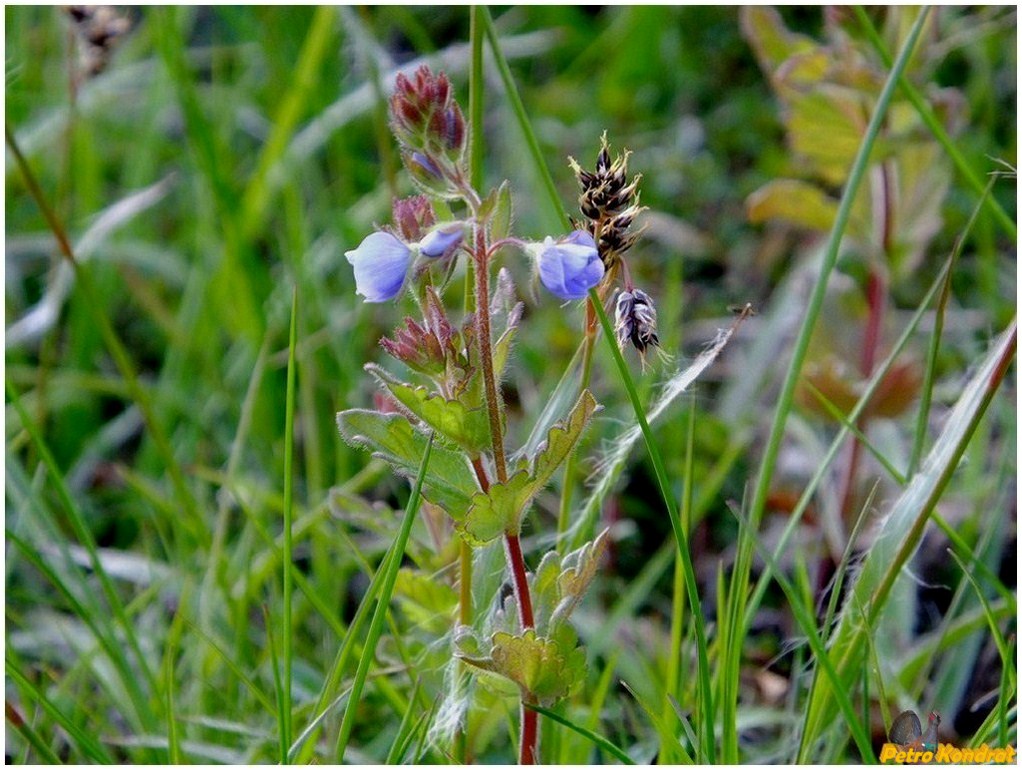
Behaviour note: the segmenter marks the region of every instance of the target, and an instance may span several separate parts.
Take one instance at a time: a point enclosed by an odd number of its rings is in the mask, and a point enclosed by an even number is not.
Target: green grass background
[[[356,665],[332,666],[345,641],[360,655],[364,637],[346,631],[397,529],[410,486],[340,440],[333,417],[342,408],[372,406],[372,385],[360,366],[383,358],[375,342],[400,321],[402,309],[359,304],[343,252],[388,218],[390,198],[412,191],[386,127],[380,79],[420,58],[449,73],[466,110],[471,57],[468,7],[139,9],[105,73],[71,84],[77,60],[67,17],[56,8],[6,7],[6,122],[83,267],[73,278],[8,146],[6,170],[6,648],[7,761],[271,762],[315,720],[323,694],[342,697]],[[851,713],[820,706],[818,649],[808,637],[857,649],[864,639],[825,621],[833,570],[858,584],[861,540],[828,573],[821,543],[837,480],[828,474],[776,570],[787,578],[764,584],[763,602],[744,618],[741,603],[765,569],[791,508],[771,499],[769,514],[753,528],[747,516],[786,368],[821,241],[794,227],[750,224],[745,200],[768,181],[795,173],[778,102],[741,31],[735,8],[491,8],[500,41],[545,165],[569,213],[577,194],[566,156],[591,164],[604,129],[615,148],[629,148],[654,220],[631,260],[634,277],[658,302],[662,345],[683,364],[730,321],[728,306],[751,302],[760,310],[695,389],[653,423],[653,435],[688,526],[703,612],[693,616],[674,573],[671,528],[649,458],[636,448],[596,511],[616,542],[575,624],[589,649],[589,681],[557,714],[621,746],[634,760],[710,758],[701,737],[694,623],[708,634],[716,756],[739,761],[858,761],[901,707],[942,712],[942,736],[958,743],[1015,741],[1015,373],[987,393],[1016,305],[1016,240],[987,206],[978,211],[952,272],[945,312],[923,304],[980,200],[958,172],[940,208],[940,226],[915,274],[891,288],[887,341],[893,343],[920,306],[922,322],[903,354],[924,363],[938,317],[944,324],[925,391],[933,401],[923,453],[947,447],[917,500],[868,453],[860,474],[866,492],[880,478],[864,528],[887,526],[892,541],[912,543],[869,625],[863,659],[843,665],[840,648],[832,656]],[[443,559],[420,520],[411,532],[408,562],[435,576],[435,595],[400,587],[358,711],[348,761],[448,760],[441,744],[428,740],[447,653]],[[983,180],[999,159],[1015,163],[1017,37],[1008,9],[942,10],[926,35],[945,41],[947,52],[918,88],[958,88],[964,127],[952,138],[966,165]],[[506,388],[512,445],[521,445],[579,343],[580,314],[540,295],[529,307]],[[483,84],[485,183],[513,182],[517,234],[536,239],[563,229],[488,51]],[[777,494],[800,495],[840,425],[797,408],[787,423],[773,487]],[[598,346],[592,388],[606,408],[579,454],[582,474],[594,471],[601,446],[635,421],[610,353]],[[514,701],[480,693],[497,706],[475,720],[475,757],[498,763],[512,759]],[[286,405],[289,346],[295,360],[291,613],[284,606]],[[904,473],[916,431],[917,405],[869,433],[878,454]],[[542,747],[547,761],[613,761],[615,755],[545,718]],[[835,351],[852,344],[839,309],[860,274],[840,260],[820,317]],[[527,560],[534,567],[556,527],[559,488],[555,483],[526,526]],[[342,699],[292,758],[332,762]],[[815,37],[824,29],[819,8],[783,10],[788,26]],[[630,360],[640,398],[648,404],[667,367],[645,374]],[[1005,180],[990,193],[1014,222],[1015,181]],[[529,293],[529,266],[510,264],[523,295]],[[278,675],[293,676],[288,711]],[[287,342],[294,289],[296,344]]]

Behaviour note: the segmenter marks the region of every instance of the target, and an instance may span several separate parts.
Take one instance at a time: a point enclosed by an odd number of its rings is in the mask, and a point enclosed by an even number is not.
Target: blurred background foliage
[[[360,305],[343,252],[389,216],[390,198],[412,191],[386,128],[383,102],[396,68],[426,61],[449,73],[467,109],[469,16],[465,7],[396,6],[318,10],[312,7],[124,8],[130,26],[98,53],[61,8],[6,6],[6,122],[87,269],[96,293],[80,292],[8,148],[6,170],[6,373],[54,458],[162,682],[160,660],[173,659],[173,688],[191,758],[223,761],[270,760],[276,726],[239,670],[272,698],[272,670],[261,606],[277,614],[287,323],[292,285],[300,292],[296,563],[322,605],[303,596],[296,607],[296,706],[305,718],[365,586],[365,559],[374,564],[391,539],[408,487],[338,439],[333,414],[373,400],[362,362],[383,359],[375,343],[401,320],[398,308]],[[718,564],[730,565],[737,522],[725,503],[744,499],[766,430],[782,364],[846,171],[887,71],[851,12],[817,8],[631,7],[523,6],[491,9],[519,90],[568,211],[578,196],[566,157],[591,165],[603,130],[640,173],[649,229],[630,260],[635,279],[658,302],[663,348],[683,362],[730,322],[728,307],[750,302],[760,310],[705,382],[656,429],[674,477],[683,477],[685,427],[694,409],[694,553],[710,622]],[[117,759],[166,761],[164,750],[128,738],[158,729],[130,712],[61,585],[94,587],[96,577],[10,401],[6,404],[7,527],[26,547],[7,546],[7,660],[108,743]],[[887,241],[877,235],[878,191],[872,179],[858,204],[810,360],[814,386],[845,410],[867,372],[856,371],[870,312],[870,275],[881,275],[885,306],[877,346],[882,356],[943,265],[979,199],[901,95],[879,151],[898,174],[898,229]],[[936,8],[908,73],[979,178],[1016,162],[1017,13],[1010,7]],[[612,609],[637,622],[616,626],[618,676],[652,698],[667,650],[671,581],[663,545],[670,533],[647,461],[638,451],[600,517],[613,528],[610,558],[579,623],[584,640],[602,635]],[[1016,256],[1014,238],[984,211],[963,246],[938,363],[933,426],[957,395],[966,370],[1016,312]],[[1014,593],[1015,536],[1014,375],[1008,392],[996,401],[944,513],[971,545],[993,526],[988,563]],[[494,68],[488,66],[484,126],[486,186],[512,180],[518,234],[538,239],[558,231]],[[505,395],[514,417],[539,411],[579,342],[579,314],[530,300]],[[770,596],[747,643],[749,702],[784,711],[796,667],[788,643],[795,630],[779,592]],[[762,537],[768,545],[837,425],[810,392],[799,392],[803,409],[791,428]],[[903,653],[918,634],[936,627],[962,579],[931,532],[915,565],[924,584],[904,588]],[[821,493],[798,538],[820,598],[852,528],[837,477]],[[899,466],[908,462],[926,335],[915,341],[869,434]],[[404,572],[399,587],[410,650],[435,666],[430,701],[441,686],[433,613],[451,608],[443,579],[426,586]],[[949,734],[965,735],[980,722],[988,679],[972,661],[989,661],[991,642],[975,636],[961,681],[930,683],[926,698],[940,697]],[[384,757],[372,716],[396,725],[407,682],[374,688],[356,734],[366,760]],[[587,441],[583,469],[629,411],[601,346],[593,388],[609,412]],[[169,465],[109,348],[96,312],[111,320],[173,451]],[[64,760],[86,758],[9,678],[6,692]],[[609,737],[655,743],[655,734],[636,707],[609,703],[603,716]],[[752,713],[747,758],[769,761],[790,755],[775,722]],[[868,10],[893,55],[912,21],[910,12]],[[424,527],[415,530],[410,556],[428,573],[444,565]],[[483,760],[507,755],[498,715],[479,740]],[[557,518],[553,494],[531,516],[534,547]],[[1006,180],[991,193],[1014,222],[1016,185]],[[861,502],[882,470],[866,458],[856,478]],[[8,728],[7,761],[40,758]],[[564,738],[560,756],[588,762],[587,745]],[[523,295],[531,294],[528,265],[509,264]],[[47,580],[30,553],[59,575]],[[186,482],[176,488],[170,469],[175,463]],[[662,370],[641,379],[649,392]],[[888,478],[877,499],[896,493]]]

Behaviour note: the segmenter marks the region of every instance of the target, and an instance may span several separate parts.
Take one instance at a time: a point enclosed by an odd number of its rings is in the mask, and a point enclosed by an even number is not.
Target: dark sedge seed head
[[[634,289],[623,291],[618,295],[615,314],[616,326],[616,335],[620,346],[623,347],[630,342],[640,354],[644,354],[649,348],[659,346],[659,340],[656,328],[657,316],[651,297],[641,289]]]

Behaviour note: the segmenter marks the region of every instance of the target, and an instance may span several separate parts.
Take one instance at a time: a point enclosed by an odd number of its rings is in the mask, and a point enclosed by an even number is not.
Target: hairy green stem
[[[506,453],[503,444],[501,403],[497,392],[492,353],[488,280],[489,276],[488,251],[484,225],[477,223],[475,227],[475,253],[476,322],[479,350],[489,421],[494,462],[498,483],[507,483]],[[507,532],[505,536],[505,549],[513,579],[514,591],[523,628],[534,628],[533,612],[525,562],[517,533]],[[538,718],[536,712],[527,709],[523,702],[521,708],[522,732],[520,746],[520,764],[536,764],[537,758]],[[480,478],[481,487],[485,476],[484,472]]]

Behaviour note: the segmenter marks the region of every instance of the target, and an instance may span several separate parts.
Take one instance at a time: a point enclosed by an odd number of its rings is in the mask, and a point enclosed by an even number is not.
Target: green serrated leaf
[[[599,569],[600,563],[607,546],[607,536],[610,529],[604,529],[593,541],[566,555],[562,563],[562,569],[558,579],[558,585],[560,600],[551,618],[551,626],[555,625],[568,618],[580,602]]]
[[[540,448],[532,463],[532,476],[538,492],[549,480],[558,467],[566,460],[580,438],[586,426],[599,407],[591,392],[587,389],[582,392],[570,413],[567,420],[556,424],[549,431],[547,441]]]
[[[455,516],[456,526],[464,538],[472,544],[483,544],[505,532],[515,534],[520,532],[522,518],[533,498],[543,489],[559,466],[568,458],[598,406],[589,390],[584,390],[566,420],[555,424],[549,432],[547,440],[539,449],[531,464],[531,471],[520,470],[503,483],[493,483],[488,493],[479,492],[473,496],[471,506],[461,518]]]
[[[490,432],[488,418],[485,410],[481,408],[468,409],[461,401],[448,399],[437,393],[430,392],[427,388],[403,383],[385,370],[373,364],[368,364],[365,368],[382,383],[403,406],[436,431],[440,437],[461,448],[473,456],[478,456],[490,443]]]
[[[510,235],[513,214],[513,207],[509,183],[505,180],[496,192],[496,198],[491,217],[490,232],[492,240],[496,241],[506,238]]]
[[[490,653],[488,669],[513,681],[522,689],[524,698],[545,705],[549,705],[567,696],[584,680],[586,667],[584,650],[580,647],[566,644],[567,639],[559,640],[539,637],[532,628],[519,635],[512,635],[501,631],[493,635],[493,646]]]
[[[566,622],[583,597],[598,569],[603,554],[606,548],[608,529],[604,529],[595,539],[563,557],[555,551],[547,552],[530,581],[537,628],[542,633],[553,633]]]
[[[341,435],[350,445],[369,450],[389,464],[397,473],[408,478],[414,478],[429,438],[415,430],[407,418],[399,414],[385,414],[371,410],[353,409],[338,413],[337,422]],[[435,444],[421,495],[429,501],[443,508],[451,515],[468,509],[473,494],[479,490],[464,457],[459,453]]]
[[[464,516],[460,518],[454,516],[456,528],[465,540],[472,545],[476,546],[484,544],[507,532],[517,532],[520,528],[520,512],[531,499],[529,491],[532,487],[530,475],[524,470],[514,474],[505,484],[497,483],[493,484],[488,493],[477,492],[473,497]]]

